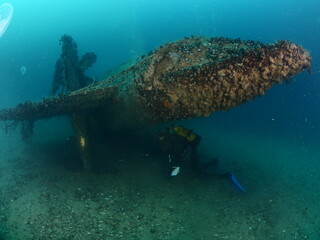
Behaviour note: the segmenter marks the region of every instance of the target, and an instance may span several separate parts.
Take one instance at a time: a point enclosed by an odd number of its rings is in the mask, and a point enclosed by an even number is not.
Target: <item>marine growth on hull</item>
[[[39,102],[26,102],[12,108],[0,111],[0,120],[29,121],[29,122],[58,115],[70,115],[76,112],[97,108],[115,112],[115,114],[134,121],[145,122],[159,122],[207,116],[216,111],[226,110],[249,101],[263,94],[275,84],[287,79],[304,70],[310,70],[311,58],[309,53],[299,45],[288,41],[279,41],[273,44],[263,44],[259,42],[225,38],[190,37],[164,44],[136,60],[126,68],[100,81],[79,89],[61,94],[55,97],[48,97]],[[64,73],[74,71],[72,63],[60,66]]]

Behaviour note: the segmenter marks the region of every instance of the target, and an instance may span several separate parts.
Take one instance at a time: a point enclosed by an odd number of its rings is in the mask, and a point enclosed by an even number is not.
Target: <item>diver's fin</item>
[[[237,181],[233,173],[234,172],[230,172],[230,178],[233,183],[236,187],[236,188],[245,193],[247,192],[243,186]]]

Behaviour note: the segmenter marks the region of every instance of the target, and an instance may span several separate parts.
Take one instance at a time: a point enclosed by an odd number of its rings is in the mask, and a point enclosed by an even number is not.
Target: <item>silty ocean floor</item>
[[[72,133],[69,128],[65,129],[60,127],[66,125],[66,119],[61,118],[37,123],[34,136],[29,143],[22,142],[18,131],[7,134],[1,133],[0,160],[0,239],[10,240],[43,239],[92,239],[173,240],[228,239],[232,240],[275,239],[320,239],[319,203],[320,195],[319,189],[320,185],[319,161],[320,151],[312,139],[301,141],[301,136],[294,134],[282,134],[278,131],[254,130],[244,124],[241,128],[217,121],[212,124],[212,119],[192,121],[185,124],[193,129],[203,137],[199,151],[202,156],[219,157],[221,168],[233,171],[239,181],[248,190],[245,194],[240,192],[226,179],[215,180],[187,173],[175,178],[165,178],[162,169],[163,156],[151,154],[138,144],[119,143],[97,146],[98,158],[106,164],[94,173],[85,173],[74,164],[75,150],[70,144],[69,138]]]

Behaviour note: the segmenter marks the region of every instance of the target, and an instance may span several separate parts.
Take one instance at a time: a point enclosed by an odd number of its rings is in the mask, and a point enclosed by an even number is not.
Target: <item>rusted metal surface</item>
[[[207,116],[216,111],[227,110],[262,95],[275,84],[287,79],[304,70],[310,71],[311,59],[309,53],[297,44],[287,41],[280,41],[273,44],[264,44],[252,41],[242,41],[238,39],[192,37],[165,44],[152,51],[148,54],[137,59],[133,65],[103,80],[67,94],[46,98],[39,102],[27,102],[12,108],[0,111],[0,120],[34,121],[38,119],[47,118],[58,115],[66,115],[85,110],[97,108],[102,109],[109,109],[134,121],[161,122],[182,119],[188,119],[203,116]]]

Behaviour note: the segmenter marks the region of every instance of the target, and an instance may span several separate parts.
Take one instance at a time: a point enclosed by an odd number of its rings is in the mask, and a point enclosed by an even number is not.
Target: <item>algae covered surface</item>
[[[9,109],[0,109],[0,120],[27,121],[32,122],[40,119],[63,115],[70,115],[76,112],[100,108],[107,110],[111,108],[113,115],[123,115],[132,122],[153,122],[160,123],[166,121],[181,120],[207,116],[217,111],[228,110],[262,95],[274,85],[280,83],[284,80],[288,81],[295,75],[305,70],[311,71],[311,57],[308,51],[301,46],[289,41],[278,41],[273,44],[264,44],[257,41],[246,41],[220,37],[210,38],[193,36],[161,45],[138,59],[135,64],[96,83],[92,82],[83,72],[87,65],[91,66],[96,61],[95,54],[86,53],[83,58],[89,58],[89,63],[83,67],[77,59],[75,43],[70,36],[62,36],[62,53],[57,63],[64,62],[56,66],[55,72],[59,77],[54,78],[52,91],[56,93],[60,85],[69,90],[66,94],[45,98],[39,102],[26,102]],[[88,86],[83,83],[87,81],[91,82]],[[115,121],[124,121],[122,118]]]

